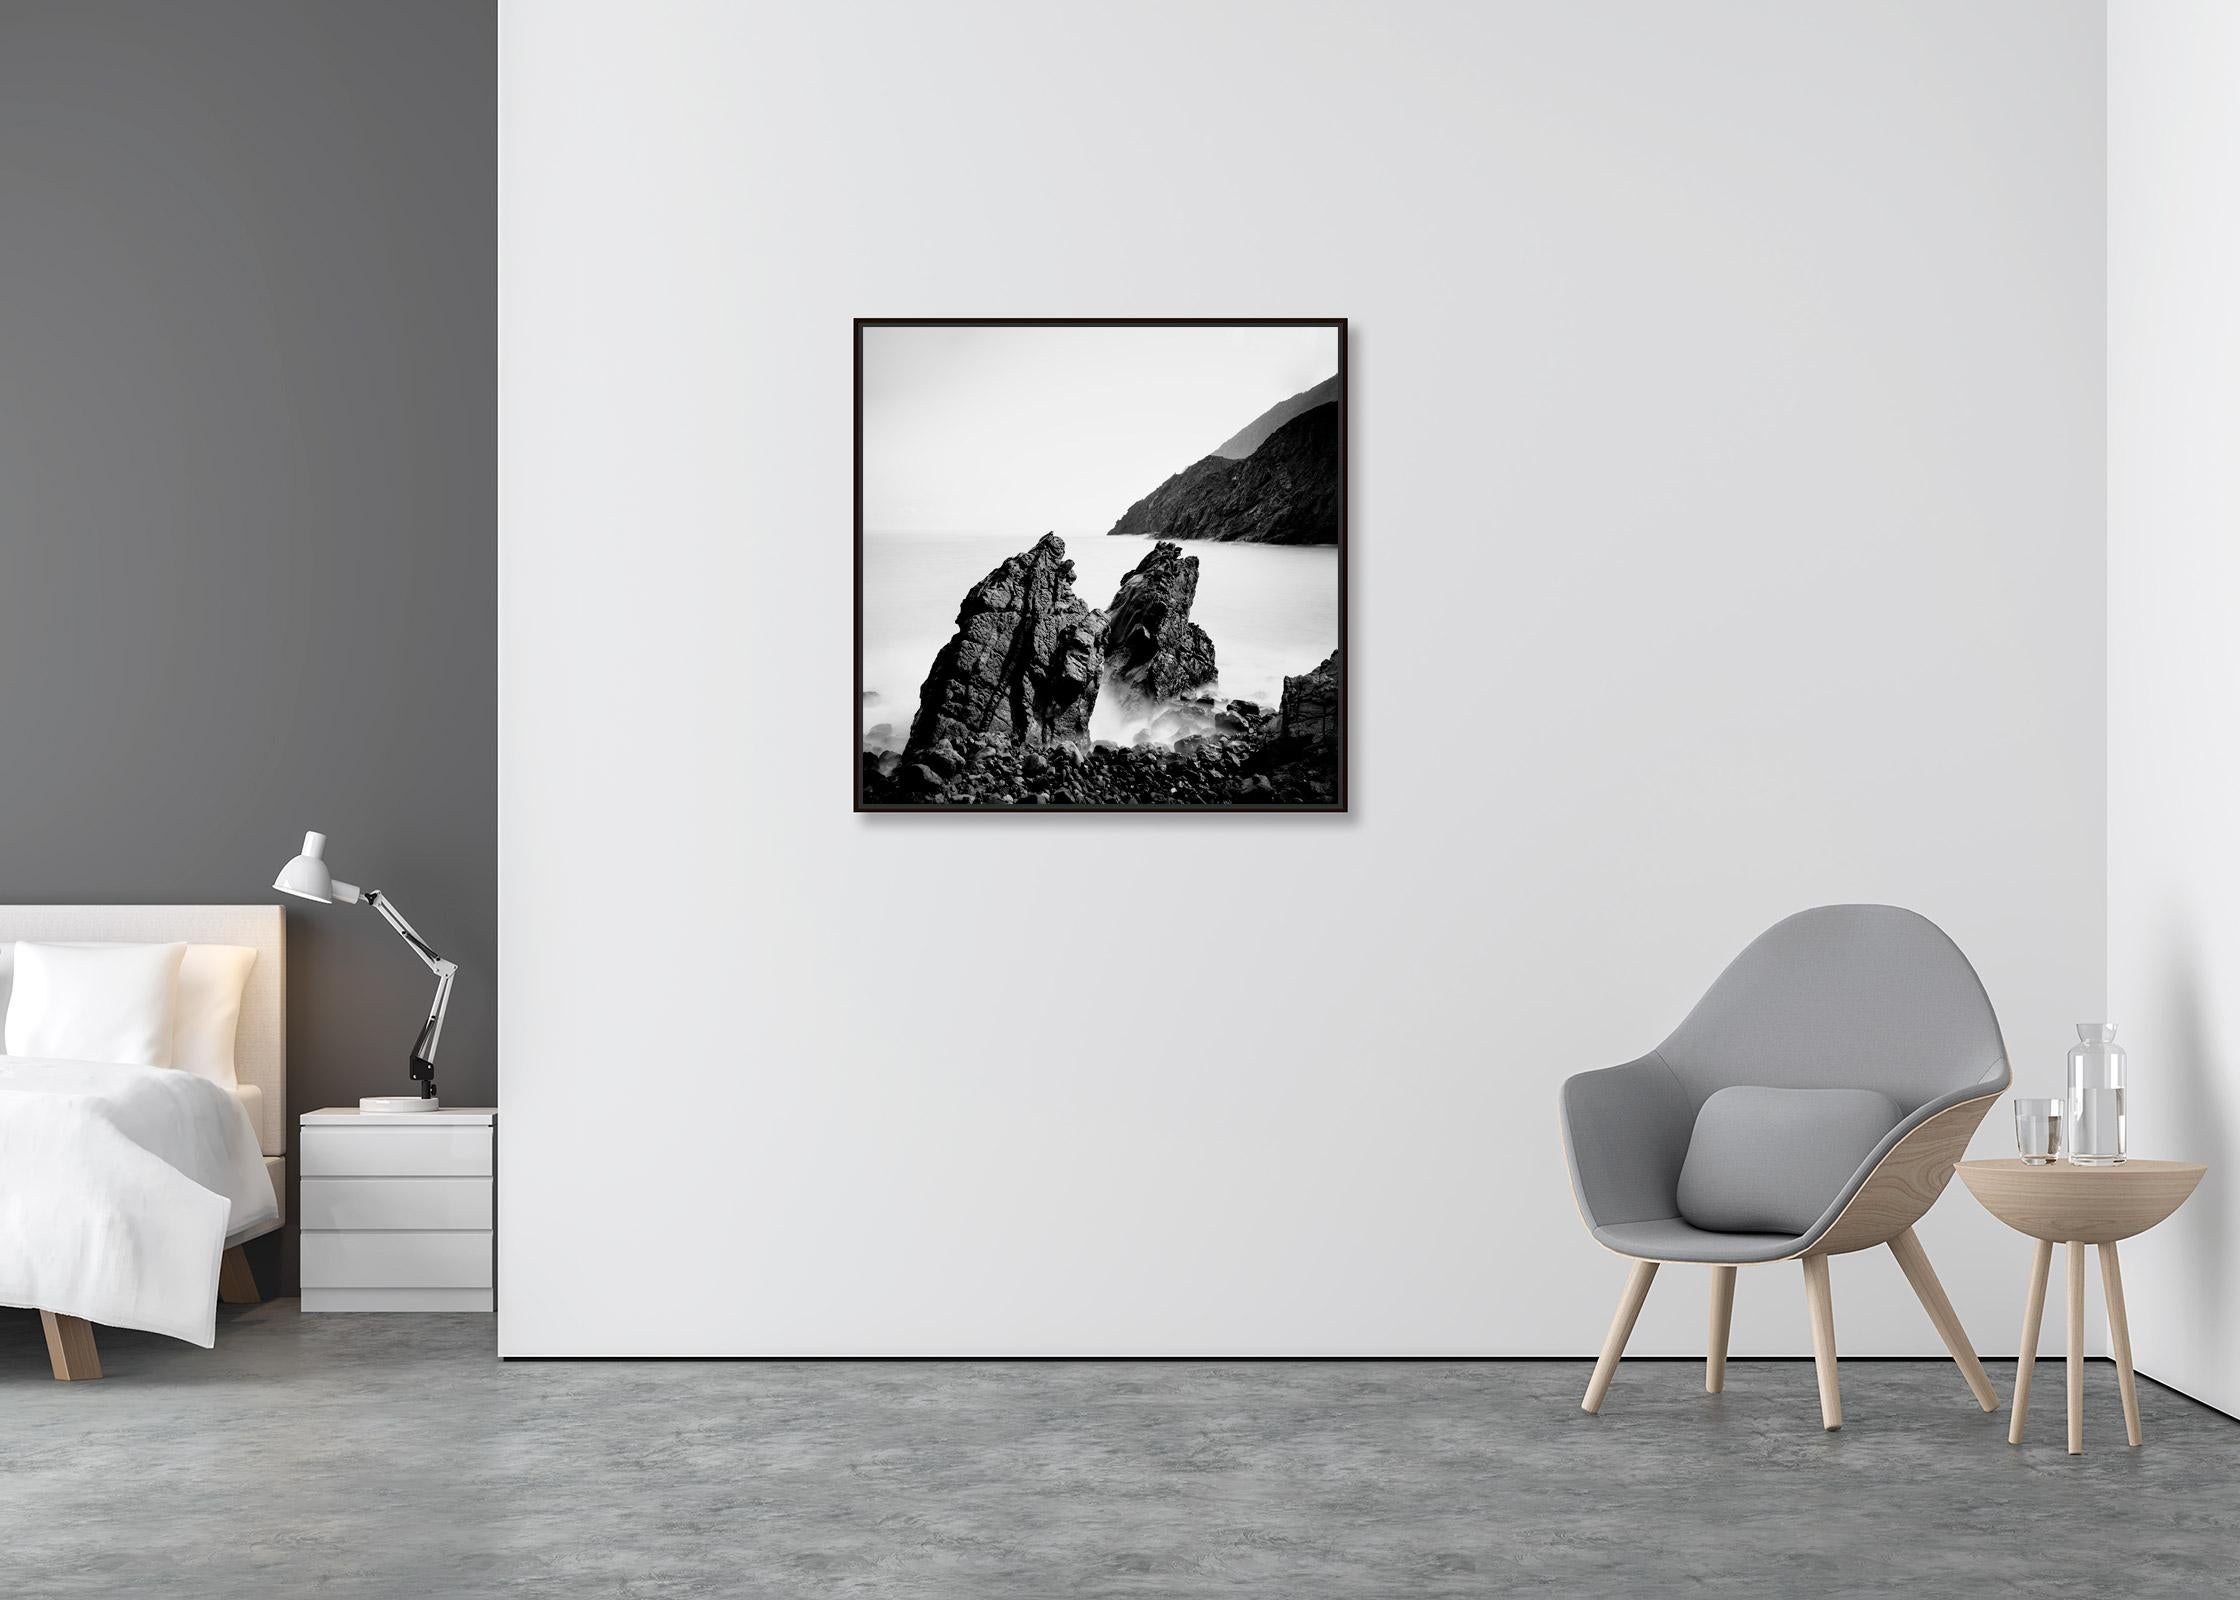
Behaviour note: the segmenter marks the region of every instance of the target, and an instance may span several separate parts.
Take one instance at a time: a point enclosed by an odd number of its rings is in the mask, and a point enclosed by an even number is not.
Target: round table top
[[[2002,1222],[2026,1235],[2054,1242],[2112,1243],[2144,1232],[2169,1216],[2189,1197],[2208,1169],[2200,1163],[2133,1159],[2117,1164],[2080,1166],[2059,1158],[2043,1166],[2008,1158],[1958,1162],[1955,1170],[1975,1197]]]

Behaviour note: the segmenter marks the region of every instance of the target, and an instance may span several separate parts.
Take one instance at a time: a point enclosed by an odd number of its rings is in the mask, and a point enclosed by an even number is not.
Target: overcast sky
[[[1337,335],[1333,328],[876,327],[863,330],[864,520],[871,531],[1105,532],[1132,503],[1227,440],[1269,407],[1335,374]]]

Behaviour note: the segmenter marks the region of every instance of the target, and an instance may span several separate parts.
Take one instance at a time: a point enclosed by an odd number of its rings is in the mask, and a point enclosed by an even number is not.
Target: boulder
[[[1147,731],[1153,743],[1172,744],[1190,736],[1206,734],[1214,730],[1215,717],[1204,708],[1185,701],[1171,705],[1157,714],[1150,723]]]
[[[1206,633],[1189,619],[1199,577],[1199,558],[1183,555],[1178,544],[1162,541],[1124,578],[1106,615],[1102,640],[1106,678],[1139,700],[1158,704],[1211,682],[1216,674],[1214,645]]]
[[[1338,654],[1334,650],[1325,661],[1308,674],[1284,678],[1279,717],[1278,737],[1288,741],[1335,744],[1340,730]]]
[[[922,758],[940,744],[969,747],[974,738],[1025,748],[1087,743],[1090,718],[1102,680],[1101,619],[1073,590],[1074,567],[1059,536],[1049,532],[1029,550],[1006,560],[966,593],[958,613],[956,633],[938,654],[921,690],[919,706],[906,747],[906,755]]]

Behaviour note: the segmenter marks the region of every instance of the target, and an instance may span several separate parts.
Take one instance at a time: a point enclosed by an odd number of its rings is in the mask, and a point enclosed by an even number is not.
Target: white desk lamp
[[[410,1074],[421,1085],[418,1096],[362,1096],[360,1111],[386,1113],[426,1112],[440,1109],[436,1088],[434,1060],[457,964],[440,957],[395,908],[388,895],[334,879],[323,859],[327,836],[315,831],[306,833],[301,854],[290,860],[274,881],[275,889],[322,903],[370,903],[438,978],[430,1013],[413,1046],[410,1059]]]

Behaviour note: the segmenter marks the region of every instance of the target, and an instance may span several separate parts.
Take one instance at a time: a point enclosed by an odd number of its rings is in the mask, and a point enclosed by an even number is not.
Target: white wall
[[[2240,1264],[2240,1191],[2234,1168],[2240,1152],[2240,758],[2233,743],[2240,712],[2240,222],[2231,200],[2240,157],[2240,10],[2222,0],[2127,0],[2109,12],[2109,985],[2112,1009],[2132,1047],[2131,1146],[2137,1153],[2203,1160],[2212,1169],[2194,1199],[2165,1226],[2122,1248],[2135,1356],[2143,1371],[2228,1411],[2240,1411]]]
[[[501,93],[502,1326],[506,1352],[1591,1352],[1624,1276],[1576,1222],[1555,1127],[1556,1084],[1653,1044],[1748,937],[1802,905],[1865,898],[1927,911],[1977,959],[2030,1083],[2053,1084],[2071,1022],[2102,1008],[2103,22],[2094,4],[1188,4],[701,5],[539,0],[503,10]],[[1342,314],[1352,318],[1355,812],[1350,818],[871,817],[848,811],[852,315]],[[2010,1349],[2028,1252],[1955,1191],[1921,1230],[1979,1344]],[[1874,1255],[1836,1269],[1846,1353],[1937,1350],[1893,1263]],[[1809,1349],[1794,1268],[1744,1282],[1737,1353]],[[1704,1287],[1676,1271],[1652,1295],[1636,1350],[1700,1350]]]

